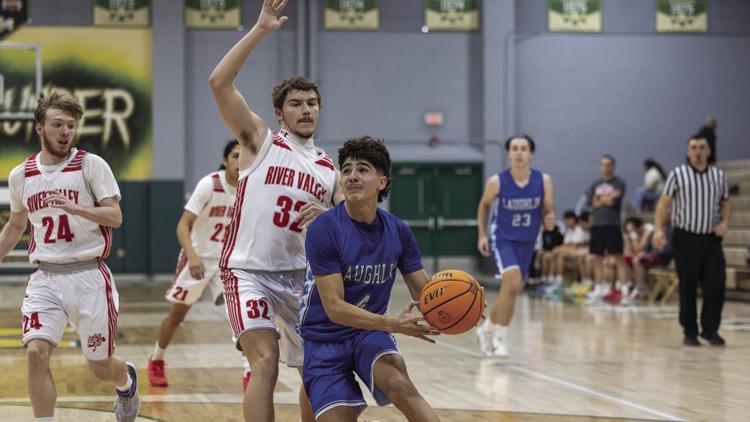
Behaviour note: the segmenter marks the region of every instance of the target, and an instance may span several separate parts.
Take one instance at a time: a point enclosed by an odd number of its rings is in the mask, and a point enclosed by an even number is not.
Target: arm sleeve
[[[669,174],[665,183],[665,188],[664,186],[663,194],[670,197],[673,197],[677,189],[676,183],[675,170],[672,170]]]
[[[201,212],[209,202],[211,198],[213,190],[213,185],[210,175],[204,177],[199,181],[186,204],[184,207],[185,210],[190,212],[196,216],[200,214]]]
[[[398,267],[402,274],[410,274],[424,268],[421,262],[421,255],[419,251],[415,237],[409,227],[404,223],[400,221],[399,224],[399,229],[402,248],[402,253],[398,262]]]
[[[17,167],[11,171],[8,178],[10,195],[10,208],[12,212],[22,212],[25,208],[23,201],[23,189],[25,176],[22,168]]]
[[[313,275],[320,276],[341,273],[341,268],[338,251],[339,246],[334,231],[336,226],[323,214],[314,220],[307,230],[305,244],[307,260]]]
[[[86,160],[84,164],[84,173],[97,202],[101,201],[108,198],[115,198],[119,201],[121,198],[119,187],[109,165],[99,156],[92,154],[86,154]]]

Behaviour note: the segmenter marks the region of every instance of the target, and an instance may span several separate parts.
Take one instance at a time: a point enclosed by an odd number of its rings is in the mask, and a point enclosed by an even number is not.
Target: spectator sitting
[[[553,250],[552,271],[552,280],[548,280],[552,283],[548,291],[550,293],[556,293],[563,287],[563,273],[566,258],[573,255],[576,251],[580,250],[582,246],[587,245],[587,241],[586,234],[583,229],[578,223],[578,219],[575,213],[571,210],[566,210],[563,216],[565,227],[565,233],[562,244]]]
[[[644,184],[636,189],[633,202],[633,206],[637,212],[646,211],[653,211],[657,200],[658,200],[665,183],[666,178],[666,174],[659,163],[650,158],[645,160],[643,164],[644,168]]]

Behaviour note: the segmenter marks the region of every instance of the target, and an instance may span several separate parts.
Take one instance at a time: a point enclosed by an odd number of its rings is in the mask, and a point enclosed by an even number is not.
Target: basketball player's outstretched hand
[[[426,319],[421,315],[412,314],[412,310],[420,303],[416,301],[412,301],[409,305],[399,316],[391,332],[403,334],[415,337],[431,343],[435,343],[435,340],[428,337],[434,335],[439,335],[440,331],[435,327],[421,323]]]
[[[310,202],[301,207],[297,217],[296,222],[299,227],[306,228],[316,217],[328,209],[319,204]]]
[[[61,194],[57,192],[48,192],[48,196],[44,197],[44,205],[55,208],[60,209],[74,216],[77,204]]]
[[[478,238],[477,250],[484,256],[489,257],[491,253],[488,242],[488,238],[485,236]]]
[[[279,17],[279,15],[283,10],[288,0],[264,0],[263,4],[256,26],[261,29],[272,32],[280,28],[288,18],[287,16],[283,16]]]

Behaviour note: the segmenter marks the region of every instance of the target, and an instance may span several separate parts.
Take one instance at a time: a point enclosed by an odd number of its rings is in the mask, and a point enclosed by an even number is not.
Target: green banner
[[[192,29],[237,29],[241,24],[241,9],[239,0],[185,0],[185,23],[187,28]]]
[[[21,25],[27,23],[30,19],[31,15],[29,9],[30,5],[28,0],[4,0],[0,2],[0,40],[1,40],[11,33],[19,29]]]
[[[325,0],[324,24],[325,29],[348,30],[375,30],[379,28],[379,9],[378,0]]]
[[[460,31],[477,30],[479,27],[479,0],[427,0],[425,6],[425,25],[431,30],[455,30]]]
[[[708,32],[708,0],[658,0],[656,14],[656,28],[657,32]]]
[[[601,32],[602,27],[601,0],[548,0],[548,31],[559,32]]]
[[[134,26],[138,27],[149,26],[150,14],[150,0],[94,0],[94,25],[99,26]]]
[[[3,41],[37,46],[42,53],[43,91],[60,90],[69,92],[76,96],[84,107],[85,112],[77,131],[77,147],[101,155],[108,163],[119,180],[149,180],[152,175],[152,105],[151,96],[152,74],[152,35],[150,29],[133,29],[70,27],[32,27],[26,26]],[[4,94],[0,101],[0,113],[32,113],[36,105],[33,82],[34,55],[0,49],[0,76],[4,82]],[[6,180],[11,169],[40,149],[40,141],[35,132],[33,118],[2,118],[0,122],[0,180]]]

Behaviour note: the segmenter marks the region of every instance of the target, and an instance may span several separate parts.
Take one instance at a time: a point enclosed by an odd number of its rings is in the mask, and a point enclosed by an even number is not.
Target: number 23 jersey
[[[513,178],[509,170],[505,170],[499,174],[500,186],[497,205],[490,230],[496,243],[504,241],[525,242],[535,242],[540,231],[542,219],[544,196],[544,186],[543,175],[539,170],[531,169],[531,173],[527,184],[523,187],[519,187]]]
[[[302,206],[312,201],[327,208],[331,206],[336,182],[336,170],[332,160],[320,148],[303,146],[284,131],[274,132],[269,130],[256,159],[249,168],[241,172],[231,224],[225,239],[219,267],[261,271],[278,271],[301,270],[306,268],[303,228],[294,222]]]

